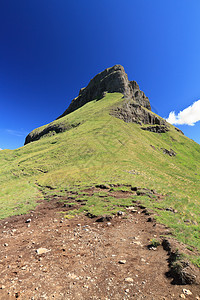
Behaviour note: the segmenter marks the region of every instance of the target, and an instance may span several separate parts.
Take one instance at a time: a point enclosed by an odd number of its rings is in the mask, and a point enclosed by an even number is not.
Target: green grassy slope
[[[98,101],[91,101],[76,111],[54,122],[66,124],[82,123],[78,126],[62,133],[44,138],[13,151],[9,150],[0,151],[0,183],[1,187],[0,194],[0,218],[23,213],[35,207],[37,200],[43,198],[42,190],[47,186],[55,189],[54,193],[63,191],[79,185],[79,188],[104,182],[126,184],[153,189],[168,196],[161,202],[145,199],[145,204],[158,212],[160,221],[172,227],[177,237],[191,247],[200,248],[200,195],[199,191],[200,183],[200,145],[176,131],[174,127],[170,125],[170,132],[159,134],[141,130],[140,125],[131,123],[127,123],[110,115],[109,111],[111,107],[117,105],[123,101],[121,93],[112,93]],[[161,148],[172,149],[178,154],[174,157],[164,154]],[[175,214],[165,210],[167,206],[175,209],[179,212]],[[41,131],[44,127],[35,130]]]

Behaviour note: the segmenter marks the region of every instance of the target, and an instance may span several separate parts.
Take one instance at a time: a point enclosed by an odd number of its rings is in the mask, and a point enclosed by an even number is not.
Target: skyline
[[[107,68],[117,64],[122,64],[130,80],[135,80],[141,89],[149,99],[154,112],[173,123],[183,131],[185,135],[200,144],[200,89],[199,80],[200,58],[199,54],[200,46],[200,25],[198,21],[200,12],[200,4],[198,0],[194,0],[188,4],[187,0],[172,0],[166,1],[152,0],[151,3],[147,0],[136,1],[132,0],[120,1],[104,0],[100,2],[88,0],[72,2],[61,0],[57,2],[50,0],[18,1],[10,0],[0,2],[0,91],[1,107],[0,130],[0,149],[13,149],[23,146],[26,135],[31,131],[54,120],[65,111],[72,99],[78,95],[80,89],[88,84],[95,75]]]

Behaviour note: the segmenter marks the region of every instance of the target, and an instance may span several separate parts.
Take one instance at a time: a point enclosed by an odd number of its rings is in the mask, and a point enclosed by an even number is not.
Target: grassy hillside
[[[110,115],[109,110],[123,101],[122,95],[118,93],[112,93],[100,100],[90,102],[79,109],[52,123],[60,123],[70,129],[65,132],[42,138],[14,151],[8,150],[0,151],[0,182],[1,186],[0,195],[0,219],[11,215],[24,213],[35,207],[38,200],[44,198],[44,192],[60,195],[71,189],[75,189],[81,191],[84,187],[106,182],[107,183],[137,186],[155,190],[165,196],[163,200],[158,202],[148,197],[141,197],[141,201],[158,213],[158,219],[172,228],[177,238],[187,244],[192,249],[200,249],[200,146],[196,143],[183,135],[170,125],[170,131],[160,134],[142,130],[139,124],[127,123]],[[178,154],[174,157],[164,154],[163,149],[172,149]],[[173,208],[176,212],[175,214],[165,208]],[[195,258],[195,263],[200,264],[200,259]],[[46,127],[35,129],[39,132]],[[69,126],[80,123],[78,127]]]

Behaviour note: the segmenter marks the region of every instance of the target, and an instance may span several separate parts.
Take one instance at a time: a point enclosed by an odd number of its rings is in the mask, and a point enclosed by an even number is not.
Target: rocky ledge
[[[135,100],[136,99],[125,99],[122,105],[111,110],[110,114],[118,118],[123,120],[128,123],[137,123],[141,125],[145,125],[147,124],[161,126],[167,127],[167,125],[166,121],[143,106],[138,104]],[[155,131],[153,126],[153,130],[149,130],[149,127],[142,128],[142,129],[151,131],[156,132],[162,132],[160,131]]]

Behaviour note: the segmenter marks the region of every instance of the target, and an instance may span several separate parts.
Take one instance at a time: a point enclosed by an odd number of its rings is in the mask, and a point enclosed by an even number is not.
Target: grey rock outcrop
[[[80,123],[69,124],[65,124],[59,123],[61,124],[55,124],[51,123],[48,125],[43,129],[36,131],[38,130],[35,130],[29,133],[26,138],[25,141],[24,145],[25,145],[31,142],[36,141],[40,139],[45,136],[52,136],[58,133],[61,133],[67,131],[80,125]]]
[[[155,125],[159,126],[162,125],[166,126],[166,121],[162,118],[152,112],[148,109],[141,105],[137,103],[133,97],[133,99],[129,99],[125,100],[124,101],[122,105],[111,110],[110,114],[118,118],[123,120],[128,123],[137,123],[141,125],[147,125],[145,124]],[[156,132],[154,129],[153,130],[149,130],[150,131]],[[148,130],[146,127],[145,126],[144,130]]]
[[[129,81],[127,75],[124,70],[123,66],[119,65],[114,66],[106,69],[102,72],[97,75],[91,80],[86,88],[82,88],[79,93],[78,97],[72,100],[71,104],[69,106],[65,111],[59,118],[60,118],[74,111],[82,106],[87,103],[95,99],[99,99],[103,97],[106,92],[112,93],[113,92],[118,92],[124,94],[125,98],[133,99],[135,103],[148,109],[151,110],[149,99],[145,95],[139,88],[138,84],[134,81]]]
[[[164,133],[168,131],[169,131],[169,126],[165,125],[152,125],[154,126],[141,127],[142,130],[145,130],[156,133]]]

